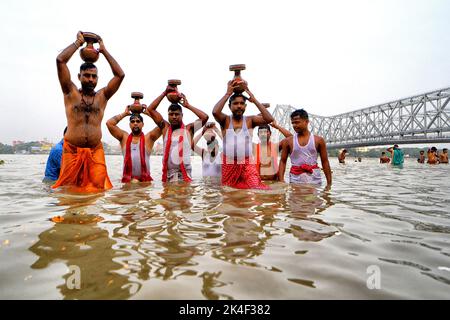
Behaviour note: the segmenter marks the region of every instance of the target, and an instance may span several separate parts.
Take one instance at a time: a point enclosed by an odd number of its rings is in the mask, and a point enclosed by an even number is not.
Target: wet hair
[[[385,155],[385,152],[383,150],[382,155]]]
[[[245,103],[248,99],[247,97],[240,93],[236,93],[232,95],[229,99],[229,105],[231,106],[232,103],[236,98],[241,97],[245,100],[244,101]]]
[[[443,148],[443,152],[445,152],[449,150],[447,148]]]
[[[66,126],[63,132],[63,137],[67,131],[67,126]]]
[[[138,113],[132,113],[130,117],[130,123],[132,119],[136,118],[140,119],[140,120],[143,124],[144,120],[143,122],[143,117]]]
[[[80,67],[80,72],[83,71],[90,69],[97,69],[97,68],[94,64],[89,62],[87,62],[83,63]]]
[[[308,120],[309,118],[308,113],[303,109],[297,109],[291,113],[290,118],[293,119],[295,117],[300,117],[301,119]]]
[[[182,114],[182,109],[181,105],[180,105],[177,103],[173,103],[169,106],[168,111],[168,112],[171,111],[177,111],[179,110]]]
[[[424,153],[424,150],[420,150],[420,153]]]
[[[264,125],[260,125],[258,128],[258,132],[262,129],[267,129],[270,133],[271,131],[271,129],[269,125],[267,124],[262,124]]]
[[[348,152],[347,149],[344,149],[341,151],[347,153]]]
[[[437,148],[433,146],[431,149],[432,152],[436,152],[437,150]]]

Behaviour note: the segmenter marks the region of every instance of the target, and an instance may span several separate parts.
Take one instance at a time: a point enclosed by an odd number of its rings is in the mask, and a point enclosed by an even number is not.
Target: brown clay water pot
[[[169,81],[168,79],[168,85],[172,88],[166,95],[168,100],[172,103],[178,103],[181,99],[182,98],[181,93],[179,93],[177,86],[180,85],[181,85],[181,80],[174,79],[170,79]]]
[[[241,76],[241,71],[246,69],[246,68],[245,64],[238,64],[234,65],[230,65],[229,68],[230,71],[234,71],[235,73],[233,80],[234,80],[237,86],[234,90],[235,93],[240,93],[244,92],[247,88],[247,83]]]
[[[93,44],[98,42],[99,38],[100,38],[97,34],[90,32],[82,32],[83,36],[86,42],[86,46],[80,50],[80,55],[83,61],[93,63],[97,61],[99,57],[99,52],[98,50],[94,48]]]
[[[129,105],[130,111],[133,113],[140,113],[144,111],[144,107],[140,102],[140,98],[141,100],[144,96],[143,93],[139,92],[132,92],[131,95],[131,97],[135,99],[135,100],[133,104]]]

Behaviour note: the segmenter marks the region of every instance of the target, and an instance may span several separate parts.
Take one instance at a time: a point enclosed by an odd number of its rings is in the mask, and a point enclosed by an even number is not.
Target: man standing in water
[[[339,153],[338,158],[339,163],[345,164],[345,158],[348,152],[347,149],[344,149]]]
[[[317,163],[318,154],[320,156],[323,169],[327,182],[327,188],[331,187],[332,181],[332,176],[327,153],[326,144],[323,138],[312,134],[308,129],[309,119],[308,113],[302,109],[297,109],[291,115],[291,122],[296,135],[287,138],[282,141],[282,150],[279,169],[279,180],[284,183],[284,177],[287,159],[290,155],[292,165],[289,175],[290,183],[301,184],[315,184],[320,185],[322,181],[321,176],[321,171]]]
[[[437,155],[436,154],[437,152],[437,148],[433,146],[432,148],[428,150],[427,155],[427,164],[437,164],[439,163],[439,159]]]
[[[59,80],[64,96],[64,101],[67,120],[67,132],[64,137],[62,164],[60,177],[52,187],[69,186],[73,187],[73,191],[82,192],[97,192],[112,188],[107,172],[102,141],[101,123],[107,102],[117,91],[125,75],[120,66],[105,48],[103,41],[99,38],[99,52],[103,54],[110,66],[114,76],[106,87],[96,92],[95,88],[98,80],[96,66],[91,63],[85,63],[81,65],[78,77],[81,83],[81,89],[78,89],[71,79],[67,63],[78,48],[85,42],[82,32],[78,32],[76,41],[71,44],[59,54],[56,60]]]
[[[164,92],[153,101],[147,109],[149,114],[160,129],[163,135],[164,157],[163,155],[162,182],[168,182],[183,181],[188,182],[192,182],[192,169],[190,160],[192,147],[192,139],[195,132],[203,127],[209,118],[207,114],[191,105],[182,93],[181,105],[177,103],[172,103],[168,109],[168,121],[165,121],[160,113],[156,109],[172,87],[168,86]],[[185,126],[183,122],[183,114],[181,106],[193,112],[199,119]]]
[[[120,143],[121,149],[124,156],[124,164],[122,182],[124,183],[140,181],[141,182],[148,182],[153,180],[150,173],[150,156],[154,143],[161,135],[161,130],[158,126],[145,135],[142,131],[144,124],[143,117],[138,113],[131,113],[128,105],[124,112],[115,116],[107,121],[106,124],[110,132]],[[119,128],[117,125],[121,120],[130,115],[130,124],[131,134]],[[149,116],[147,110],[145,109],[144,113]]]
[[[236,80],[232,80],[228,82],[226,94],[218,101],[213,110],[213,115],[216,121],[220,124],[222,132],[224,146],[223,150],[222,173],[222,184],[228,186],[241,189],[268,189],[268,187],[262,183],[252,156],[252,137],[250,130],[257,126],[269,123],[271,123],[274,119],[264,106],[258,101],[246,86],[245,92],[249,95],[249,99],[240,93],[233,93],[237,85]],[[250,102],[254,103],[261,113],[261,115],[244,117],[247,98]],[[228,116],[221,111],[228,99],[232,115]]]
[[[448,164],[448,149],[446,148],[444,148],[442,153],[439,156],[439,162],[442,164]]]
[[[194,152],[201,156],[202,160],[202,176],[205,178],[221,178],[221,167],[222,161],[221,156],[219,150],[219,146],[218,137],[222,137],[221,133],[216,126],[214,122],[206,124],[201,133],[196,136],[193,140],[193,148]],[[207,147],[206,148],[202,148],[197,145],[199,141],[203,137],[205,138]]]
[[[278,143],[273,143],[271,140],[271,127],[275,128],[283,134],[285,138],[292,136],[292,133],[286,129],[280,126],[274,121],[269,125],[262,125],[258,127],[258,137],[261,142],[255,145],[255,150],[256,164],[257,168],[262,180],[278,180],[278,156],[282,146]]]
[[[391,161],[392,165],[402,165],[404,161],[404,156],[403,149],[402,151],[396,143],[393,147],[387,149],[387,151],[391,153]]]
[[[422,149],[419,154],[419,158],[417,159],[418,163],[422,163],[422,165],[425,161],[424,151]]]
[[[380,163],[388,163],[392,160],[388,157],[387,157],[385,152],[383,151],[379,160],[380,160]]]

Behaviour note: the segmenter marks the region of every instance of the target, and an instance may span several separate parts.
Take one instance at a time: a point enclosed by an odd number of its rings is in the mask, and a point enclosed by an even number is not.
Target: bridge
[[[309,113],[310,129],[314,134],[324,137],[328,149],[361,147],[368,146],[403,144],[432,143],[450,143],[450,87],[422,94],[405,98],[390,102],[333,116],[325,117]],[[276,121],[282,126],[293,132],[290,120],[290,115],[296,108],[290,105],[277,105],[272,114]]]

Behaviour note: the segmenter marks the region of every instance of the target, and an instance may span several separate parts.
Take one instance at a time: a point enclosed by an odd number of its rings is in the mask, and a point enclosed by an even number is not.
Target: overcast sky
[[[270,102],[273,107],[277,104],[290,104],[318,115],[328,116],[450,86],[450,1],[441,0],[415,1],[344,1],[242,1],[194,1],[50,1],[1,0],[0,5],[1,45],[0,66],[2,73],[0,80],[0,142],[10,144],[14,140],[39,140],[46,138],[56,142],[61,138],[66,122],[62,93],[58,82],[55,59],[61,50],[74,41],[78,30],[95,32],[102,36],[106,47],[125,71],[126,76],[119,90],[108,103],[103,123],[103,140],[110,143],[115,141],[106,129],[105,121],[123,111],[125,106],[131,103],[130,91],[143,91],[146,105],[163,91],[169,78],[182,79],[181,89],[193,105],[207,111],[212,120],[211,109],[226,91],[226,82],[234,76],[228,69],[230,64],[244,63],[248,66],[242,75],[257,98],[262,102]],[[102,55],[97,64],[99,71],[99,90],[112,78],[112,72]],[[72,79],[78,86],[77,74],[82,61],[77,51],[69,62]],[[165,117],[169,103],[165,99],[159,109]],[[195,118],[187,110],[184,115],[186,124]],[[144,131],[155,126],[149,118],[145,123]],[[250,114],[257,112],[256,107],[252,106],[246,111]],[[125,129],[129,126],[124,119],[119,125]]]

